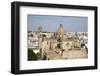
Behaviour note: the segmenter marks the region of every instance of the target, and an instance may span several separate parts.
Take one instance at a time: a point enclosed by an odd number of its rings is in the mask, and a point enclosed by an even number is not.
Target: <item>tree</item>
[[[36,55],[33,51],[32,49],[28,49],[28,59],[29,61],[36,60],[37,60],[37,56]]]
[[[39,53],[36,54],[38,60],[42,59],[41,58],[41,54]]]

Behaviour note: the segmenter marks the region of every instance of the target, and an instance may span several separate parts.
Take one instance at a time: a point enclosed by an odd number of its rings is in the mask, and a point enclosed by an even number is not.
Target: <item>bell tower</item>
[[[60,24],[60,25],[57,31],[57,37],[62,38],[63,38],[64,32],[65,32],[64,29],[63,24]]]
[[[64,33],[64,29],[63,24],[60,24],[60,25],[57,31],[57,40],[58,42],[57,47],[61,49],[62,49],[62,41]]]

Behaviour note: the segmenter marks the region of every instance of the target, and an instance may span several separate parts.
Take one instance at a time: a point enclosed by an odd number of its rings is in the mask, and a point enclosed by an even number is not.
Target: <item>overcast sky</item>
[[[27,20],[28,18],[28,30],[35,31],[37,31],[37,28],[40,26],[42,26],[42,30],[50,32],[56,32],[58,27],[59,27],[60,24],[63,24],[64,30],[67,32],[87,32],[88,30],[88,17],[84,17],[72,16],[53,16],[47,15],[49,16],[43,15],[28,15]]]

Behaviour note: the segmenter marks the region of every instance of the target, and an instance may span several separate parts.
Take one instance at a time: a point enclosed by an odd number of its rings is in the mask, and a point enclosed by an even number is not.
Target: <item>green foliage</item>
[[[41,58],[41,54],[39,53],[36,54],[38,60],[42,59]]]
[[[29,61],[36,60],[38,59],[36,55],[33,51],[33,50],[29,48],[28,51],[28,59]]]

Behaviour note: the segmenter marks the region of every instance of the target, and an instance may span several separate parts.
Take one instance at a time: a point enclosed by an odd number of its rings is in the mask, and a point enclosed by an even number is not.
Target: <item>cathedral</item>
[[[81,51],[86,49],[82,49],[80,43],[79,38],[77,36],[69,37],[67,36],[63,26],[61,23],[56,32],[42,32],[42,28],[41,25],[38,29],[38,42],[39,40],[38,44],[39,48],[39,52],[41,53],[41,59],[48,60],[63,59],[82,58],[87,58],[87,54],[86,51]]]

